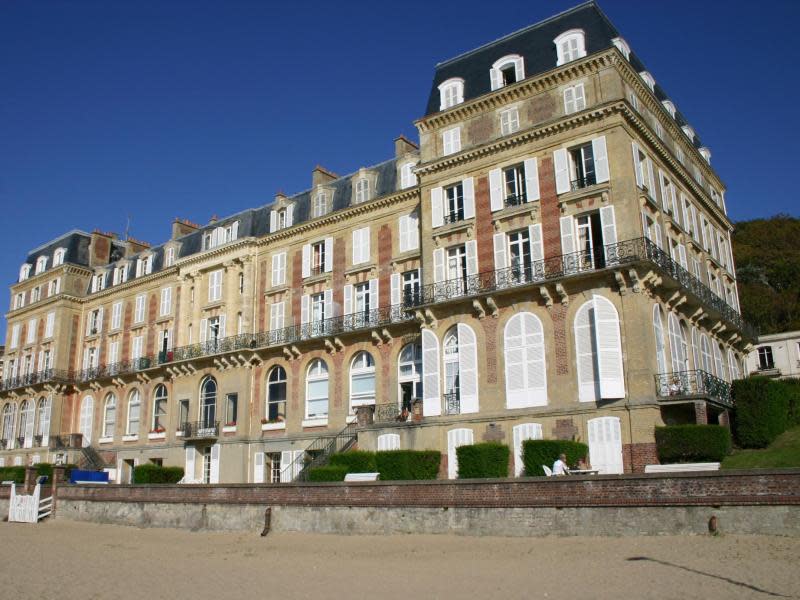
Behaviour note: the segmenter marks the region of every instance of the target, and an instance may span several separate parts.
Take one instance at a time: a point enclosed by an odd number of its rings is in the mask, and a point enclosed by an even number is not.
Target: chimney
[[[151,247],[148,242],[138,240],[129,236],[125,241],[125,248],[126,246],[125,256],[127,257],[138,253]]]
[[[113,235],[96,229],[90,234],[89,257],[89,262],[90,266],[96,266],[107,265],[110,261]]]
[[[419,149],[417,145],[401,134],[399,137],[394,140],[395,146],[395,157],[398,158],[410,153],[416,153]]]
[[[279,190],[275,195],[274,199],[274,203],[277,204],[284,202],[287,198],[286,194]]]
[[[172,232],[171,239],[173,240],[198,230],[201,229],[199,225],[190,221],[187,219],[180,219],[176,217],[172,224]]]
[[[315,188],[320,185],[324,185],[338,179],[339,176],[319,165],[318,164],[312,172],[312,187]]]

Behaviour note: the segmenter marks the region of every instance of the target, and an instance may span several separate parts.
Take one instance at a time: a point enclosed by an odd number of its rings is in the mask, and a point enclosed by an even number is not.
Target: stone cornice
[[[16,319],[35,311],[38,311],[58,302],[59,301],[64,300],[70,302],[80,302],[80,298],[65,293],[61,293],[54,296],[42,299],[42,300],[27,305],[18,309],[11,310],[5,313],[5,317],[7,321],[11,318]]]
[[[53,278],[67,274],[91,274],[91,271],[84,267],[69,263],[65,263],[55,268],[51,268],[39,274],[33,274],[23,281],[19,281],[11,285],[10,288],[13,293],[17,293],[19,288],[23,287],[28,290],[27,285],[34,284],[33,287],[52,280]]]

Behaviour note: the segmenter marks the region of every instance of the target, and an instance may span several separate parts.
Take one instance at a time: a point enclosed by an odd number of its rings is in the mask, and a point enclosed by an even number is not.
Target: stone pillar
[[[374,415],[375,407],[372,405],[365,405],[356,407],[356,415],[357,423],[358,427],[365,427],[372,424],[374,421]]]
[[[52,509],[51,518],[55,519],[57,506],[58,490],[59,486],[66,484],[66,473],[64,465],[54,465],[52,473],[52,485],[51,492],[53,500],[52,503]]]
[[[25,470],[24,489],[26,494],[32,494],[36,483],[37,473],[37,466],[27,466]]]
[[[421,422],[423,418],[423,401],[420,399],[415,399],[412,406],[413,420],[415,422]]]
[[[696,420],[696,424],[708,424],[707,409],[705,402],[695,402],[694,404]]]
[[[718,417],[718,421],[719,425],[730,428],[730,418],[729,411],[726,409],[721,412]]]

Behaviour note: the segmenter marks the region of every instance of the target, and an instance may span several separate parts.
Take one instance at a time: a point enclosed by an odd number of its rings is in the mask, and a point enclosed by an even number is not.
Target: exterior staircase
[[[78,465],[81,469],[98,471],[110,466],[114,466],[114,458],[106,455],[113,454],[113,453],[104,452],[102,455],[96,448],[90,446],[81,447],[81,452],[78,461]]]
[[[350,449],[356,444],[358,437],[358,426],[357,421],[349,424],[342,430],[338,433],[332,436],[322,436],[313,441],[305,450],[305,454],[306,460],[303,466],[294,478],[295,481],[307,481],[310,469],[328,464],[332,455],[338,453],[344,452]]]

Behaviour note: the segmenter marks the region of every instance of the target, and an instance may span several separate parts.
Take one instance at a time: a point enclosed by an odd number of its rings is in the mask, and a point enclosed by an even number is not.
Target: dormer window
[[[327,191],[323,190],[319,190],[313,197],[311,210],[312,218],[320,217],[328,213],[329,209],[329,197]]]
[[[369,199],[369,195],[370,191],[369,186],[369,180],[366,178],[362,178],[356,181],[355,196],[355,202],[360,203],[364,202]]]
[[[149,255],[140,257],[137,261],[136,268],[136,276],[139,277],[152,273],[152,257]]]
[[[557,66],[559,66],[586,56],[584,31],[580,29],[574,29],[565,32],[558,36],[554,41],[557,51]]]
[[[625,56],[626,60],[630,60],[630,48],[626,41],[622,37],[617,37],[612,40],[613,45],[618,48],[621,53]]]
[[[26,263],[21,266],[19,274],[19,281],[23,281],[29,278],[31,269],[31,264]]]
[[[417,178],[414,172],[414,163],[409,162],[402,165],[400,169],[400,185],[401,189],[405,189],[417,185]]]
[[[105,287],[105,273],[99,273],[94,275],[93,276],[91,282],[91,293],[102,291]]]
[[[711,151],[706,147],[700,147],[699,152],[703,157],[709,165],[711,162]]]
[[[288,204],[290,205],[273,209],[270,213],[270,233],[292,226],[293,222],[293,204]]]
[[[235,221],[224,226],[217,227],[210,231],[206,231],[203,235],[203,247],[205,251],[238,239],[238,228],[239,222]]]
[[[63,264],[65,258],[66,250],[65,248],[59,248],[55,250],[53,258],[53,267],[59,266],[59,265]]]
[[[684,125],[682,128],[683,131],[690,141],[694,142],[695,137],[695,133],[692,127],[688,125]]]
[[[166,249],[165,256],[165,266],[168,267],[173,266],[175,262],[176,253],[176,249],[174,246]]]
[[[439,85],[438,88],[440,92],[440,110],[444,110],[461,103],[464,101],[464,80],[459,78],[454,78],[446,81]]]
[[[653,77],[646,71],[640,72],[640,76],[647,86],[654,92],[655,81]]]
[[[36,265],[35,274],[39,274],[45,271],[47,263],[48,258],[45,256],[41,256],[36,260]]]
[[[286,209],[282,209],[276,212],[276,229],[282,229],[286,227],[286,219],[287,215],[286,213]]]
[[[674,118],[675,118],[676,111],[676,107],[675,106],[672,102],[668,100],[664,100],[662,103],[664,107],[673,119]]]
[[[522,57],[518,55],[509,55],[500,59],[494,63],[490,71],[491,89],[495,90],[522,80],[525,76],[524,71],[524,62]]]
[[[120,265],[114,268],[113,275],[113,285],[118,285],[127,281],[128,271],[128,264],[123,264],[125,265]]]

